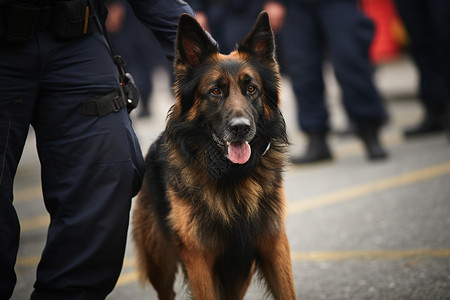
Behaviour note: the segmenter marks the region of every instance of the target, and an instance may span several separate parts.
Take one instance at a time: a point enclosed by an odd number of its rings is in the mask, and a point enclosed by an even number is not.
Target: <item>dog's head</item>
[[[176,43],[175,73],[176,79],[175,87],[176,103],[169,118],[169,123],[174,118],[195,124],[197,132],[209,136],[213,142],[218,154],[233,164],[240,165],[248,163],[254,155],[261,155],[270,143],[272,138],[266,133],[271,130],[266,128],[272,120],[282,118],[279,112],[279,89],[280,79],[278,67],[275,58],[275,51],[274,40],[267,13],[261,12],[254,26],[247,36],[238,46],[236,50],[227,55],[220,54],[218,47],[210,37],[200,26],[195,19],[188,15],[181,15]],[[187,148],[194,148],[184,145],[178,145]]]

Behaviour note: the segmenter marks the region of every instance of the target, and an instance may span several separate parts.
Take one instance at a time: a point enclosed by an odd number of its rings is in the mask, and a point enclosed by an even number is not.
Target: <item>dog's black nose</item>
[[[251,129],[251,125],[250,121],[246,118],[242,117],[237,117],[239,118],[233,118],[230,122],[230,131],[237,137],[242,137],[246,135]]]

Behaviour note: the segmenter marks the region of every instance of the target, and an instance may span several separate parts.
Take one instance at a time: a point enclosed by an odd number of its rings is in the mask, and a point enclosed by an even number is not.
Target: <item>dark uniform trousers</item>
[[[244,1],[240,0],[227,0],[223,1],[210,1],[211,3],[205,7],[206,12],[208,17],[208,21],[212,35],[218,41],[221,53],[227,54],[235,50],[237,44],[244,39],[247,34],[251,29],[263,6],[263,1],[259,0],[248,0]]]
[[[410,49],[420,73],[420,98],[427,112],[432,115],[438,115],[445,112],[447,101],[450,101],[450,1],[446,0],[395,0],[400,15],[410,37]]]
[[[387,118],[386,111],[372,80],[372,74],[373,68],[368,58],[368,49],[372,40],[374,29],[373,22],[358,11],[356,0],[333,0],[309,1],[305,0],[291,4],[288,9],[286,22],[281,36],[286,64],[297,100],[297,114],[300,127],[306,132],[325,132],[329,130],[329,115],[324,97],[325,90],[322,71],[322,67],[325,57],[329,57],[333,66],[336,77],[342,91],[343,104],[348,116],[353,123],[359,126],[380,126]]]
[[[13,186],[14,178],[30,125],[34,128],[41,167],[42,185],[45,205],[51,217],[46,245],[38,267],[34,293],[31,299],[104,299],[113,288],[121,271],[128,227],[131,199],[140,187],[144,166],[141,151],[125,108],[102,117],[82,115],[82,102],[94,96],[102,96],[118,89],[118,74],[103,36],[98,31],[84,38],[64,42],[55,40],[48,32],[38,32],[28,43],[19,47],[10,47],[0,42],[0,264],[0,299],[9,299],[16,281],[14,268],[19,242],[20,225],[13,203]]]

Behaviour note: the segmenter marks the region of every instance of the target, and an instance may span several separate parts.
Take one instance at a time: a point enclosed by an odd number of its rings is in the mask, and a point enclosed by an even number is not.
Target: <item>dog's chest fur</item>
[[[241,245],[246,241],[254,241],[260,232],[270,232],[278,230],[282,222],[280,214],[284,203],[280,203],[280,192],[282,183],[281,172],[278,168],[271,170],[261,167],[262,163],[268,164],[264,160],[271,161],[270,153],[265,158],[261,158],[260,165],[255,166],[251,175],[244,178],[225,177],[218,181],[209,175],[203,165],[196,163],[188,164],[173,164],[169,167],[171,176],[168,183],[170,200],[173,204],[182,202],[185,206],[190,208],[186,211],[189,215],[185,222],[193,222],[197,224],[185,224],[196,231],[197,238],[205,243],[209,243],[211,247],[218,245]],[[268,185],[268,182],[275,182],[275,185]],[[180,162],[180,158],[175,161]]]

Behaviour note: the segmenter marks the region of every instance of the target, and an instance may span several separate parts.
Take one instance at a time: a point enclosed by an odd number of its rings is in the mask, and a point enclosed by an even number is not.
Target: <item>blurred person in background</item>
[[[417,125],[404,131],[404,135],[408,138],[420,136],[424,134],[443,131],[449,125],[450,93],[450,0],[395,0],[398,12],[403,21],[410,40],[410,50],[419,72],[419,95],[424,111],[424,119]]]
[[[308,140],[305,152],[291,156],[291,162],[295,164],[303,164],[333,159],[327,140],[327,135],[330,130],[329,116],[324,93],[325,89],[323,77],[323,63],[326,58],[330,58],[338,82],[341,87],[344,107],[353,128],[365,147],[368,159],[373,160],[383,159],[389,156],[379,140],[379,133],[382,126],[387,120],[387,113],[383,102],[374,84],[372,76],[373,68],[369,58],[368,50],[374,35],[374,24],[358,8],[357,0],[300,0],[287,2],[287,14],[284,27],[281,33],[281,39],[283,55],[297,101],[297,116],[300,127],[306,134]]]
[[[276,1],[254,0],[243,1],[241,0],[190,0],[189,3],[196,13],[196,18],[200,25],[212,35],[219,45],[221,53],[229,53],[234,50],[236,46],[246,35],[253,25],[261,10],[266,10],[269,15],[272,28],[275,33],[279,32],[283,26],[285,11],[284,0]]]
[[[140,94],[138,113],[138,118],[148,117],[151,115],[150,106],[150,99],[153,89],[152,75],[156,67],[161,66],[167,68],[168,72],[172,73],[171,66],[163,54],[161,48],[158,43],[152,32],[145,27],[135,16],[128,2],[124,0],[109,0],[106,2],[108,10],[108,17],[106,21],[106,28],[109,34],[112,46],[116,53],[122,56],[126,63],[126,69],[133,77]]]

